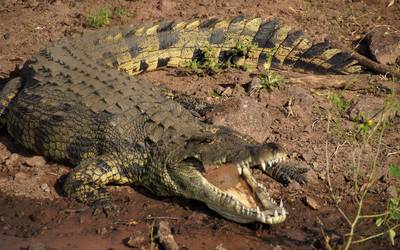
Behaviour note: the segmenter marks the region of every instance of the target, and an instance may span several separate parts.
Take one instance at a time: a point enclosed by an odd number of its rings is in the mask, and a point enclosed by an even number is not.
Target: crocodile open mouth
[[[256,158],[251,158],[235,163],[223,163],[224,159],[219,161],[220,164],[205,166],[205,172],[203,175],[213,186],[214,191],[218,194],[219,206],[213,206],[213,204],[207,204],[211,209],[215,210],[223,216],[235,221],[242,223],[250,223],[256,221],[267,224],[274,224],[283,222],[286,218],[287,212],[283,206],[282,200],[278,203],[269,195],[265,186],[254,178],[251,171],[251,167],[258,167],[264,172],[268,172],[269,168],[286,160],[287,158],[286,154],[280,152],[275,154],[261,155]]]

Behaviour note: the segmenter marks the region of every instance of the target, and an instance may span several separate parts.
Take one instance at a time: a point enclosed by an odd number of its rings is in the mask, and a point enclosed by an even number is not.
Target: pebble
[[[141,246],[145,245],[146,241],[145,237],[144,236],[140,234],[141,235],[131,236],[126,240],[126,244],[128,247],[137,248],[141,247]]]
[[[227,87],[222,93],[222,95],[229,97],[232,96],[233,92],[233,89],[229,87]]]
[[[44,184],[41,184],[40,188],[47,193],[50,193],[50,188],[46,183],[42,183]]]
[[[5,163],[7,167],[15,167],[19,163],[21,159],[20,155],[16,154],[17,153],[12,153],[6,161]]]
[[[228,250],[222,246],[222,244],[220,244],[213,249],[215,250]]]
[[[38,243],[32,243],[28,248],[28,250],[48,250],[51,248],[49,248],[44,244],[40,242],[36,242]]]
[[[176,8],[176,3],[175,1],[167,0],[160,0],[159,2],[159,6],[158,6],[160,10],[165,11],[167,12],[172,10]]]
[[[179,249],[178,245],[175,240],[171,232],[171,229],[169,223],[165,221],[160,221],[158,228],[157,236],[161,245],[167,250],[177,250]]]
[[[1,147],[0,145],[0,164],[4,163],[9,158],[11,154],[10,150],[9,152],[5,147]]]
[[[388,194],[392,197],[398,197],[398,192],[396,187],[392,185],[388,187],[386,191],[387,191]]]
[[[8,40],[10,38],[11,34],[8,32],[7,32],[3,34],[3,38],[6,40]]]
[[[317,201],[313,198],[309,196],[304,196],[306,197],[302,197],[304,198],[302,199],[305,204],[311,208],[311,209],[316,210],[320,209],[320,206]]]
[[[25,160],[25,164],[31,167],[35,167],[38,168],[43,167],[46,163],[45,159],[41,156],[32,156],[34,157],[26,158]]]
[[[307,182],[311,184],[318,184],[319,182],[317,173],[312,169],[309,169],[307,173],[305,173],[306,179],[307,177]]]
[[[30,179],[30,175],[26,173],[22,172],[17,172],[14,176],[14,180],[18,182],[22,182],[28,179],[29,177]]]

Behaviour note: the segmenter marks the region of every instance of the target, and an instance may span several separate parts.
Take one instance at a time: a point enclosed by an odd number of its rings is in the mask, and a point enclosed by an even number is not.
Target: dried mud
[[[332,108],[326,97],[330,92],[338,92],[348,100],[358,101],[353,110],[373,115],[380,109],[389,92],[400,93],[399,84],[378,76],[353,77],[352,85],[343,90],[333,84],[335,77],[327,78],[317,86],[288,79],[285,85],[272,91],[263,90],[249,94],[245,91],[247,85],[257,78],[250,73],[237,70],[202,76],[175,69],[167,69],[139,76],[154,82],[197,97],[217,105],[216,109],[206,117],[209,121],[230,127],[253,137],[258,141],[273,141],[282,144],[288,151],[292,160],[310,168],[308,175],[309,182],[305,187],[294,183],[286,187],[276,182],[256,171],[256,176],[265,182],[273,197],[282,197],[290,214],[284,223],[271,226],[255,224],[241,225],[225,220],[198,202],[174,198],[160,198],[139,187],[110,187],[115,203],[122,210],[119,214],[109,217],[102,215],[91,215],[90,209],[63,196],[60,185],[71,167],[36,156],[20,147],[3,129],[0,133],[0,249],[128,249],[131,243],[139,249],[147,249],[158,246],[152,233],[159,221],[168,221],[174,238],[181,249],[324,249],[326,240],[336,248],[343,244],[344,236],[349,230],[347,223],[337,210],[329,192],[326,177],[326,113]],[[249,17],[277,17],[281,23],[303,29],[315,40],[331,39],[351,46],[351,42],[361,38],[378,25],[390,25],[395,29],[400,30],[400,5],[397,1],[393,6],[387,7],[387,1],[343,1],[339,0],[323,1],[217,1],[119,1],[105,0],[76,1],[2,0],[0,7],[0,77],[7,78],[16,65],[20,65],[34,53],[51,41],[88,29],[85,16],[102,6],[123,8],[125,12],[121,18],[111,19],[111,25],[152,21],[163,19],[182,19],[197,16],[203,18],[214,16],[227,17],[243,14]],[[399,117],[394,117],[384,136],[377,175],[378,182],[369,193],[365,202],[365,213],[381,212],[385,207],[387,198],[394,193],[393,182],[388,174],[388,166],[392,163],[400,164],[400,134]],[[331,182],[343,211],[353,217],[356,204],[353,196],[352,165],[352,148],[345,138],[328,139],[328,155],[332,156]],[[391,248],[388,238],[379,238],[360,245],[354,245],[354,249],[386,249]],[[358,228],[357,233],[367,235],[374,232],[374,220],[368,220]],[[347,119],[335,118],[345,128],[352,128],[356,124]],[[224,95],[216,99],[212,93],[222,86]],[[376,145],[372,144],[365,153],[367,162]]]

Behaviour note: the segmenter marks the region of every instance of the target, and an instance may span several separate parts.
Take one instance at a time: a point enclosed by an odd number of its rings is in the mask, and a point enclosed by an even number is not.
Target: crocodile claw
[[[117,206],[110,200],[97,200],[99,201],[95,201],[92,205],[93,212],[92,213],[93,216],[97,216],[101,214],[103,214],[107,217],[111,217],[111,216],[116,214],[119,211]]]

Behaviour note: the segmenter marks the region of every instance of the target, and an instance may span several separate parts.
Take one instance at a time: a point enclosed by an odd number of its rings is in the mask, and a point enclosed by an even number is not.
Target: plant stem
[[[360,215],[360,218],[372,218],[381,217],[385,216],[389,214],[389,212],[386,212],[378,214],[364,215]]]
[[[383,232],[373,235],[367,237],[356,241],[353,241],[353,244],[357,244],[376,238],[382,236],[387,233],[391,230],[395,230],[396,228],[400,227],[400,224],[398,224],[394,226]]]

